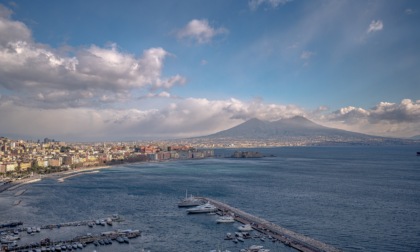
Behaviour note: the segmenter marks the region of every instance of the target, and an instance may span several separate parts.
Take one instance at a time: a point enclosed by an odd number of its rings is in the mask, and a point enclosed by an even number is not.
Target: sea
[[[294,147],[246,149],[250,151],[257,151],[267,156],[263,158],[245,159],[226,158],[237,149],[225,149],[215,150],[216,158],[126,164],[69,178],[62,183],[53,177],[22,186],[14,191],[6,191],[0,194],[0,223],[11,221],[22,221],[26,227],[39,226],[81,220],[97,219],[117,214],[124,218],[123,222],[108,226],[96,226],[92,228],[85,226],[67,227],[51,230],[43,230],[33,236],[22,232],[19,244],[37,241],[48,237],[53,240],[68,239],[88,233],[97,234],[105,231],[119,229],[140,229],[143,236],[130,240],[129,244],[115,244],[103,246],[88,245],[83,251],[139,251],[143,249],[153,251],[209,251],[215,249],[238,251],[251,245],[262,245],[272,251],[295,251],[281,243],[251,239],[236,244],[223,238],[230,232],[235,232],[240,223],[216,224],[217,216],[206,214],[188,214],[184,208],[178,208],[177,203],[186,193],[213,198],[291,230],[331,245],[344,251],[420,251],[420,156],[415,155],[420,146],[398,146]],[[21,196],[15,196],[16,190],[27,189]],[[22,200],[19,205],[12,205],[17,200]]]

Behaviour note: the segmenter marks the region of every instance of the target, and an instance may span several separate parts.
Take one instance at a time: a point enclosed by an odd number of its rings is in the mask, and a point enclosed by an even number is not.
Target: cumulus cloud
[[[215,28],[211,27],[206,19],[197,20],[199,19],[193,19],[183,28],[176,33],[177,37],[180,39],[187,39],[195,41],[200,44],[208,43],[212,41],[215,36],[226,34],[230,31],[223,27]]]
[[[338,127],[349,130],[353,130],[370,134],[390,136],[411,136],[419,133],[418,129],[420,129],[420,100],[415,101],[408,99],[404,99],[399,103],[381,102],[374,107],[369,109],[359,108],[351,106],[345,107],[319,118],[331,126]]]
[[[177,75],[166,77],[162,76],[165,58],[171,55],[161,47],[146,49],[141,56],[137,56],[123,52],[117,48],[116,43],[106,47],[100,47],[95,45],[85,48],[72,49],[63,55],[59,50],[33,41],[31,32],[25,24],[11,19],[11,11],[0,5],[0,66],[0,89],[8,90],[11,99],[16,102],[27,103],[31,106],[47,107],[47,105],[64,107],[69,106],[91,106],[104,101],[122,101],[130,97],[129,92],[136,89],[169,89],[175,85],[184,84],[186,80],[182,75]]]
[[[367,30],[367,34],[368,33],[379,31],[383,29],[383,22],[380,20],[372,20]]]
[[[391,123],[397,124],[403,122],[420,122],[420,100],[414,101],[408,99],[404,99],[398,105],[397,103],[381,102],[374,107],[370,109],[357,108],[352,106],[342,108],[332,113],[329,118],[331,120],[336,120],[343,121],[349,123],[357,123],[363,120],[367,120],[371,123],[380,123],[385,121]]]
[[[276,8],[280,5],[283,5],[289,2],[294,1],[292,0],[250,0],[248,3],[250,9],[252,10],[256,10],[261,5],[267,5],[272,8]]]

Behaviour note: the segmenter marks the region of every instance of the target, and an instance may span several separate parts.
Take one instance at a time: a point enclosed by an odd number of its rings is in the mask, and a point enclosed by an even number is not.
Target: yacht
[[[218,223],[231,223],[235,222],[234,218],[231,216],[222,216],[215,221]]]
[[[252,231],[253,229],[250,224],[245,224],[247,225],[242,225],[238,227],[238,230],[241,231]]]
[[[239,251],[244,252],[268,252],[271,250],[267,249],[264,249],[263,246],[256,245],[252,245],[248,248],[246,249],[242,249]]]
[[[191,208],[187,209],[187,212],[190,213],[207,213],[216,212],[218,208],[208,202],[207,203]]]
[[[178,207],[191,207],[198,206],[203,204],[203,201],[200,199],[196,198],[191,195],[188,198],[187,192],[186,190],[186,194],[185,198],[178,202]]]

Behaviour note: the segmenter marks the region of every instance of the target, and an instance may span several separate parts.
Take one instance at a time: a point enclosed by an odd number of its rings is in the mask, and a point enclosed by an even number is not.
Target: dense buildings
[[[48,173],[65,170],[114,164],[120,164],[126,162],[153,161],[157,161],[173,159],[184,159],[212,157],[214,154],[213,150],[198,150],[187,145],[169,145],[164,143],[156,144],[142,144],[134,142],[130,143],[94,143],[90,144],[84,143],[75,143],[69,144],[52,140],[47,138],[42,142],[39,141],[35,142],[19,140],[12,140],[4,137],[0,137],[0,174],[5,175],[21,175],[29,172],[44,173]]]

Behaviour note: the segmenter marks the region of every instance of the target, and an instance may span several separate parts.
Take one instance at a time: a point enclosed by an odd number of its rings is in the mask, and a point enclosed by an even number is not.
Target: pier
[[[216,200],[204,197],[196,197],[199,199],[210,202],[212,204],[217,207],[219,211],[218,214],[229,214],[233,215],[235,220],[241,223],[246,224],[250,224],[254,230],[255,230],[272,237],[278,240],[286,245],[291,247],[299,251],[306,252],[339,252],[342,251],[330,245],[287,229],[263,219],[252,215],[247,213],[243,211]]]

